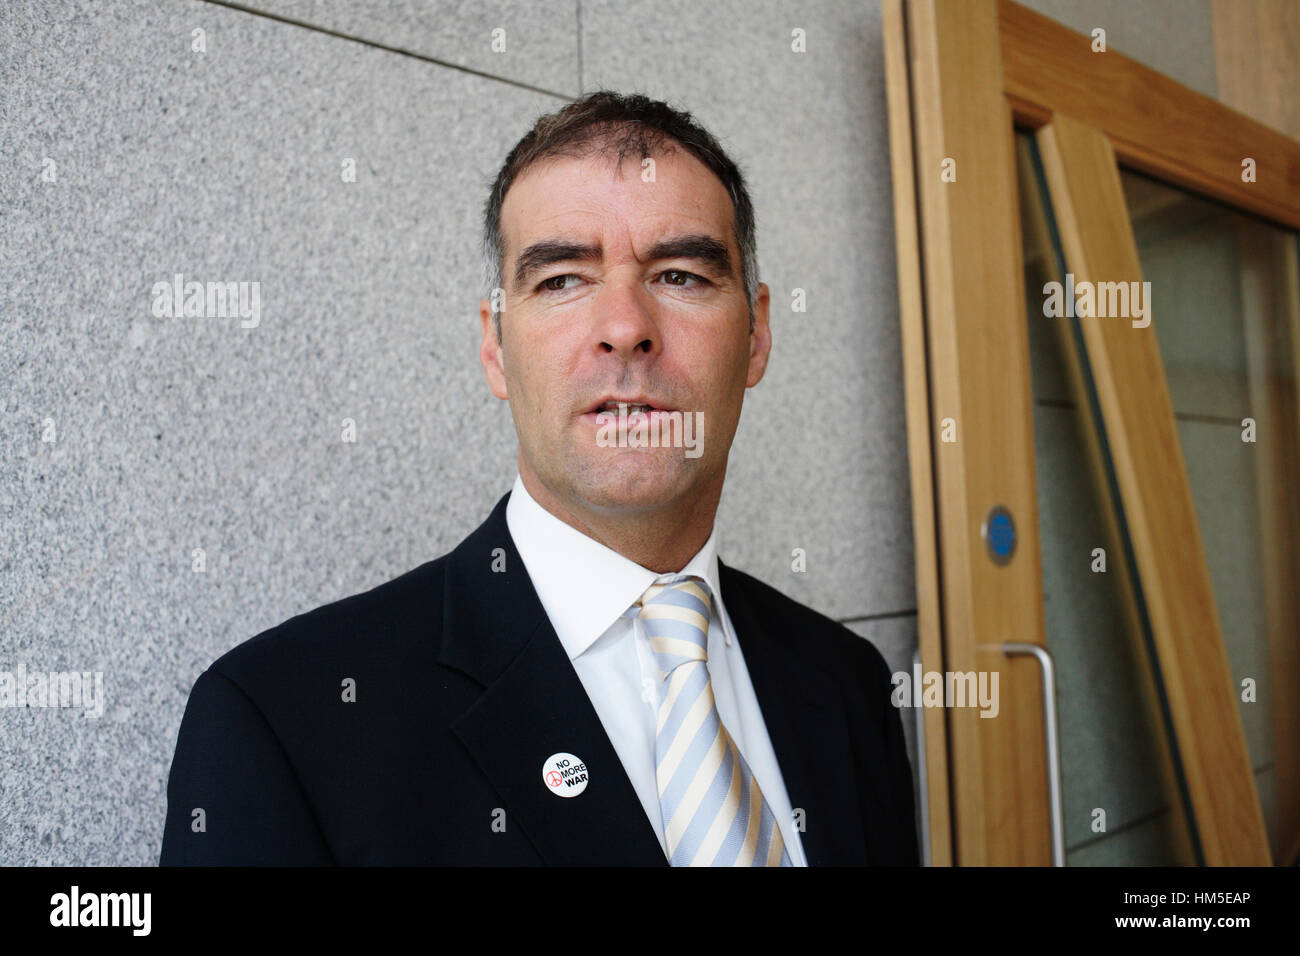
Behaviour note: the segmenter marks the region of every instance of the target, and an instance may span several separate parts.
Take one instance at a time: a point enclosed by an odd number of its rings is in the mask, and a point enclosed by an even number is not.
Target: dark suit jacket
[[[161,864],[667,865],[656,834],[539,599],[507,529],[505,495],[482,525],[451,552],[378,587],[291,619],[231,649],[195,681],[182,722],[169,781]],[[802,842],[810,865],[917,864],[911,773],[886,663],[870,642],[758,581],[720,563],[720,585],[792,803],[806,812]],[[586,761],[590,784],[577,798],[558,798],[543,785],[543,762],[562,751]],[[504,549],[505,571],[492,571],[496,548]],[[355,702],[345,702],[343,685],[355,680]]]

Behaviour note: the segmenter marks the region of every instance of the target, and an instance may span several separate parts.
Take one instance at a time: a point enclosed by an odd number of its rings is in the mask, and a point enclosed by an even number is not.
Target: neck
[[[520,462],[520,477],[529,494],[548,512],[585,535],[643,567],[658,574],[680,571],[701,550],[711,533],[721,492],[721,480],[686,502],[673,502],[656,511],[639,511],[635,514],[613,513],[573,507],[555,496]]]

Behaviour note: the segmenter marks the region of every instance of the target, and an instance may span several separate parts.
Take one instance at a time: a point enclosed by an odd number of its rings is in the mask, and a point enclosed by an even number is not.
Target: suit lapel
[[[724,604],[734,627],[769,736],[778,761],[792,807],[805,810],[805,830],[799,835],[809,865],[851,865],[864,863],[864,842],[852,769],[847,719],[837,686],[802,644],[796,623],[786,618],[761,617],[755,602],[760,599],[744,577],[719,561],[719,574]]]
[[[531,841],[545,863],[555,865],[668,865],[657,837],[588,696],[544,610],[509,533],[505,515],[509,495],[502,497],[488,519],[450,555],[446,570],[443,633],[440,661],[469,675],[484,687],[481,696],[451,727],[503,801],[508,828],[517,826]],[[564,752],[577,756],[587,764],[588,786],[572,799],[558,796],[543,783],[543,766],[552,755]]]

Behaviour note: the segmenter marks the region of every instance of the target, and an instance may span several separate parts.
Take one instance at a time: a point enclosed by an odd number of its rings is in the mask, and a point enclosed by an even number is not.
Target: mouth
[[[605,398],[590,408],[581,416],[583,420],[598,426],[614,425],[620,426],[623,421],[630,425],[635,425],[644,419],[652,422],[673,410],[646,396],[633,396],[624,398]]]
[[[656,412],[666,412],[672,410],[646,397],[629,397],[627,398],[609,398],[601,401],[587,411],[586,415],[590,416],[601,415],[615,415],[626,414],[630,416],[636,414],[650,414]]]

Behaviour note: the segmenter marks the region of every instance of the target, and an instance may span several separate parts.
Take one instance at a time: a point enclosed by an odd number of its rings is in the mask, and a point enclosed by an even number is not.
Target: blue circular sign
[[[981,529],[982,536],[992,560],[999,565],[1004,565],[1010,561],[1015,550],[1017,538],[1014,522],[1010,513],[1005,507],[995,506],[988,514]]]

